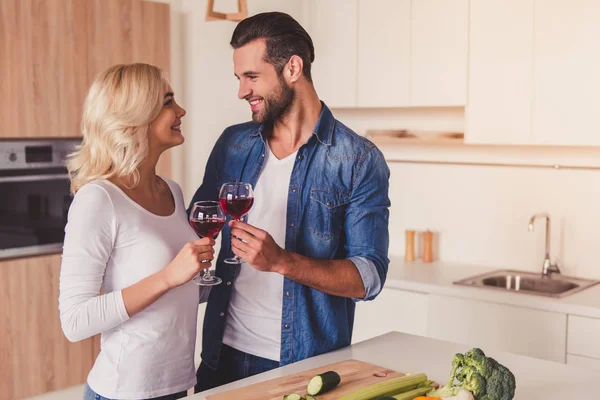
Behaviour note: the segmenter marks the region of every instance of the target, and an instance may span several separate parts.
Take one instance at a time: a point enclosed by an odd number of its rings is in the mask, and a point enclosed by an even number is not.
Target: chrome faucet
[[[528,230],[533,233],[534,229],[534,222],[536,218],[546,218],[545,256],[543,262],[542,277],[549,277],[553,273],[559,273],[560,275],[560,270],[557,264],[552,264],[550,258],[550,217],[548,213],[540,213],[532,216],[529,221]]]

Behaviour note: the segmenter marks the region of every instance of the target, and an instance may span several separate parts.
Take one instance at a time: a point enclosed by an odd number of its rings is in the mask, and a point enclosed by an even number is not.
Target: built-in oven
[[[66,139],[62,140],[0,140],[0,258],[10,258],[31,255],[62,252],[63,239],[68,210],[72,200],[67,172],[65,164],[66,156],[75,150],[79,140]]]

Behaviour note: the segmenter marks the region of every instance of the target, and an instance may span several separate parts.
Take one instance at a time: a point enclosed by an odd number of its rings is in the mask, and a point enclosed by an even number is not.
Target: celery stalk
[[[427,376],[421,373],[392,379],[374,384],[345,395],[338,400],[371,400],[378,397],[385,396],[392,396],[408,390],[412,390],[419,384],[427,381]],[[430,390],[428,387],[425,393]]]

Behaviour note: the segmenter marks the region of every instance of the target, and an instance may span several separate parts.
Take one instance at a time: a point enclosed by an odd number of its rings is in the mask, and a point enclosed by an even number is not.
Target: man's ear
[[[285,76],[290,83],[294,83],[299,80],[302,75],[303,66],[303,62],[302,58],[296,55],[293,55],[288,62],[284,68],[284,72]]]

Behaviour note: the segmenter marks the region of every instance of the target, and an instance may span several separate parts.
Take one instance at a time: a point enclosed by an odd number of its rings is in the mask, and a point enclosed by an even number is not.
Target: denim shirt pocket
[[[312,235],[318,239],[329,242],[335,239],[339,239],[339,235],[343,226],[344,218],[346,207],[350,200],[350,192],[331,187],[327,188],[320,188],[312,187],[310,194],[310,202],[308,216],[308,228]]]

